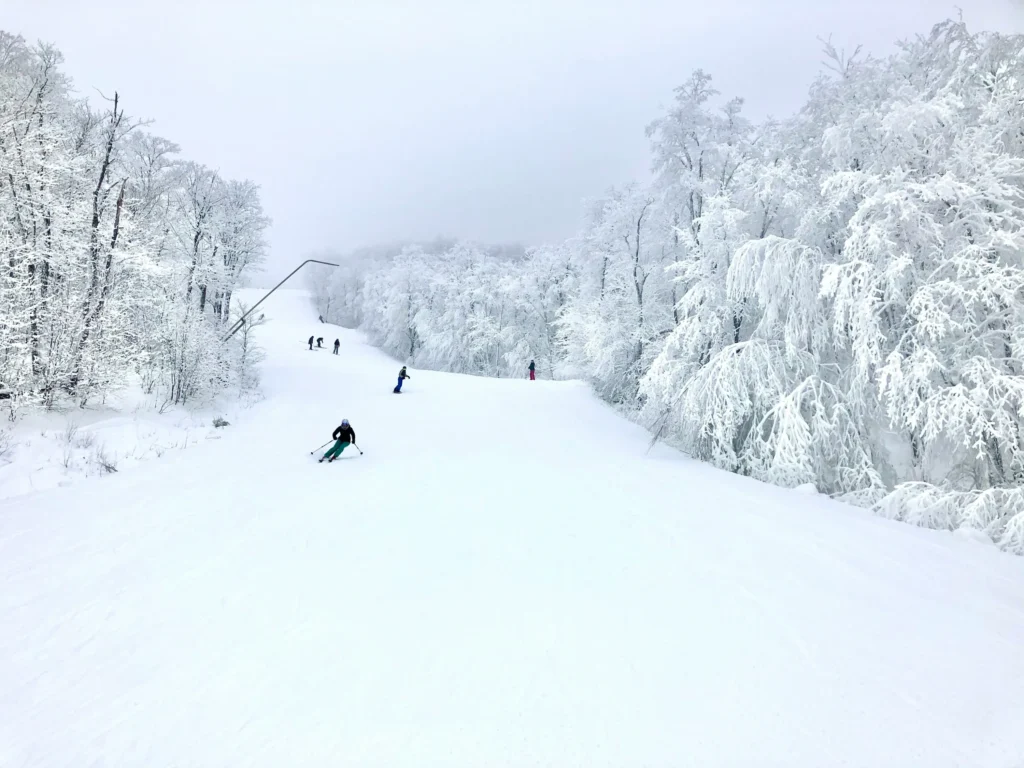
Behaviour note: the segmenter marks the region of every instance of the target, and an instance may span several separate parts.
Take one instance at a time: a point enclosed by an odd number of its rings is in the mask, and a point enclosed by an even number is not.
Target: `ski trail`
[[[696,765],[1007,766],[1024,761],[1024,561],[940,532],[914,529],[836,504],[716,471],[659,445],[648,454],[649,437],[572,382],[492,380],[414,370],[400,398],[391,393],[399,367],[352,332],[319,325],[304,293],[281,291],[266,302],[264,402],[217,440],[107,478],[18,498],[0,511],[0,763],[13,766],[332,765]],[[350,418],[364,455],[320,465],[310,454],[344,418]],[[309,351],[303,342],[313,333],[342,339],[341,355]]]

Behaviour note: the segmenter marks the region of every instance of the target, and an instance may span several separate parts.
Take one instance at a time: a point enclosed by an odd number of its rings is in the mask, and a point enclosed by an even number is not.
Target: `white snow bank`
[[[6,450],[0,449],[0,501],[36,491],[68,486],[86,477],[103,476],[129,469],[138,464],[221,437],[223,431],[212,426],[219,414],[228,415],[229,427],[238,420],[245,407],[245,403],[236,403],[223,407],[206,407],[195,410],[171,407],[162,411],[140,392],[128,389],[108,405],[63,411],[35,412],[20,418],[16,423],[0,422],[0,443],[6,442]]]

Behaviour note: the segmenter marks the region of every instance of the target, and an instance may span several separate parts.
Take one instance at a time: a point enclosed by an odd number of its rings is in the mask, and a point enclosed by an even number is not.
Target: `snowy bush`
[[[56,435],[61,447],[61,452],[62,464],[66,469],[71,466],[74,455],[79,429],[78,424],[72,419],[68,419],[65,429]]]
[[[4,460],[12,451],[14,444],[9,430],[4,429],[0,429],[0,461]]]
[[[117,468],[116,457],[109,453],[103,445],[98,445],[93,450],[90,456],[90,464],[98,470],[102,474],[108,474],[117,472]]]
[[[1024,556],[1024,488],[994,488],[981,491],[961,491],[920,483],[904,483],[875,505],[875,510],[884,516],[925,527],[950,530],[967,529],[978,531],[1007,551]]]

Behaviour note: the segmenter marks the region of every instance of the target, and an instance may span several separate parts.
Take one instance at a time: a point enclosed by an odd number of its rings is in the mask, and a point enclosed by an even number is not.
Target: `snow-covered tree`
[[[224,182],[200,166],[177,161],[175,144],[148,134],[125,111],[125,100],[117,93],[96,107],[74,97],[67,77],[60,72],[61,54],[48,45],[29,46],[20,37],[0,32],[0,247],[4,266],[0,289],[0,388],[21,401],[51,405],[63,397],[82,403],[102,397],[139,375],[145,388],[178,402],[224,385],[225,374],[217,323],[227,315],[232,291],[263,256],[265,226],[256,187],[249,182]]]
[[[370,338],[407,362],[454,371],[517,377],[531,358],[552,374],[584,378],[605,398],[695,456],[785,487],[812,483],[824,492],[918,525],[980,529],[1006,549],[1024,554],[1024,384],[1024,37],[970,33],[961,21],[946,21],[884,60],[844,53],[825,43],[825,71],[812,86],[804,108],[787,120],[752,123],[743,116],[741,99],[719,100],[709,75],[699,70],[676,90],[674,103],[650,127],[653,183],[624,185],[591,202],[579,234],[567,242],[518,254],[461,243],[383,250],[318,279],[316,295],[320,310],[366,330]]]

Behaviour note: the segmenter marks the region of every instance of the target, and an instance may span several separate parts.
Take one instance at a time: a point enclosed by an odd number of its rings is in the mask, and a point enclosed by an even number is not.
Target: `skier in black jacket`
[[[332,437],[336,442],[325,454],[318,462],[323,462],[326,458],[329,463],[339,457],[344,450],[351,444],[355,443],[356,437],[355,433],[347,419],[343,419],[341,425],[333,432]]]

